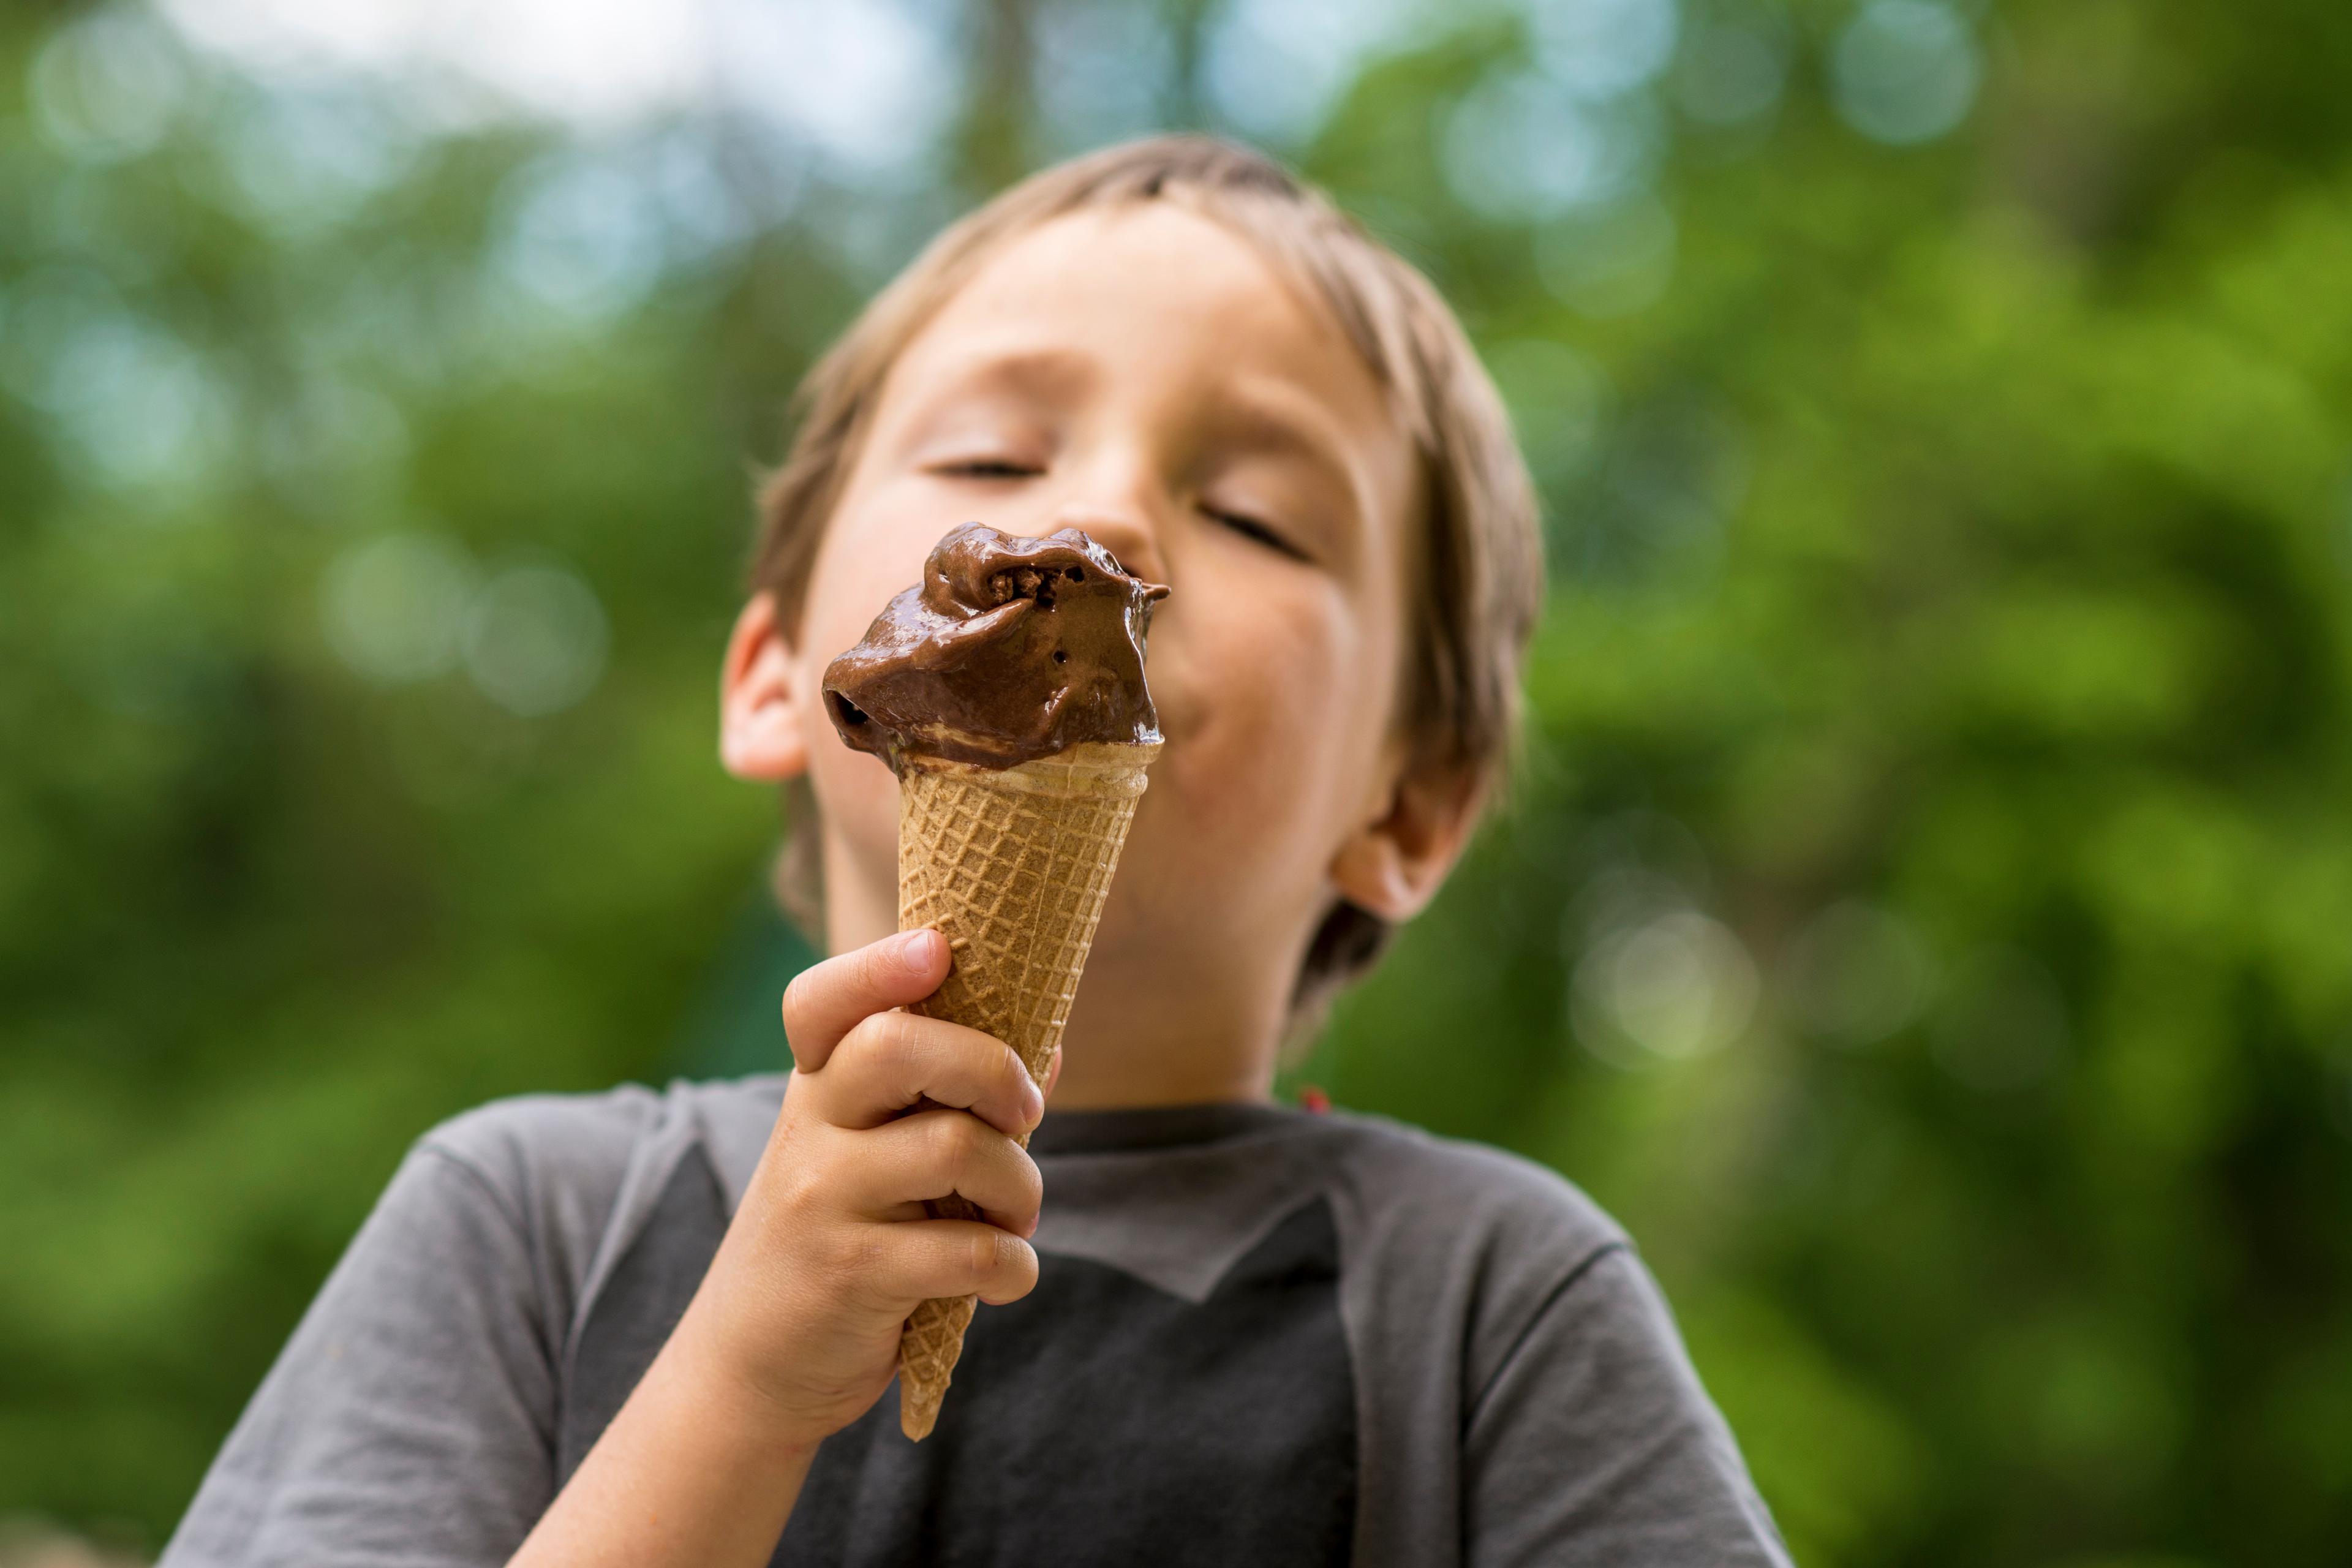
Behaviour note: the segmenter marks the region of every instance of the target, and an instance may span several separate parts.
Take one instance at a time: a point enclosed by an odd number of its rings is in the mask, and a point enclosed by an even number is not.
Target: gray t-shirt
[[[1234,1105],[1050,1114],[1034,1142],[1045,1188],[1039,1287],[1024,1301],[978,1313],[935,1435],[919,1446],[898,1436],[894,1394],[823,1446],[778,1549],[777,1563],[1343,1563],[1412,1565],[1784,1563],[1788,1559],[1724,1424],[1698,1384],[1659,1292],[1617,1226],[1569,1183],[1520,1159],[1369,1118]],[[223,1449],[164,1555],[163,1568],[415,1568],[501,1563],[515,1550],[622,1403],[686,1307],[764,1149],[785,1079],[771,1078],[503,1101],[456,1119],[421,1139],[289,1342]]]

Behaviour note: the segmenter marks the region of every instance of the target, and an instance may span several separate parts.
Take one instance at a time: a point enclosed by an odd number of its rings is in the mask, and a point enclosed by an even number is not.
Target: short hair
[[[1401,713],[1412,768],[1455,771],[1486,797],[1514,752],[1521,715],[1520,668],[1540,605],[1544,577],[1537,498],[1502,402],[1454,314],[1426,279],[1312,187],[1262,153],[1205,135],[1168,133],[1123,143],[1057,164],[1020,182],[941,232],[862,312],[803,378],[792,404],[796,430],[783,462],[760,487],[751,587],[772,595],[781,629],[795,637],[819,542],[856,459],[890,368],[943,305],[1008,243],[1064,215],[1162,201],[1236,233],[1330,313],[1377,379],[1420,458],[1423,551],[1410,635],[1414,650]],[[1388,922],[1340,900],[1314,933],[1295,990],[1294,1026],[1318,1016],[1332,996],[1376,965],[1391,934]],[[803,779],[788,787],[788,843],[778,863],[777,889],[787,910],[821,939],[823,898],[813,795]]]

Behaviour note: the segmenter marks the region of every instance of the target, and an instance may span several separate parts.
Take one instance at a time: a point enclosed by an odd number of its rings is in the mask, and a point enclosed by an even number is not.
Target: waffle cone
[[[936,926],[950,942],[953,967],[938,991],[908,1010],[977,1028],[1006,1042],[1041,1085],[1062,1037],[1103,905],[1158,743],[1081,744],[1047,758],[998,771],[912,755],[900,759],[899,929]],[[923,1301],[907,1321],[899,1352],[901,1426],[917,1441],[931,1431],[976,1304],[975,1297]],[[929,1205],[935,1217],[977,1218],[977,1209],[952,1194]]]

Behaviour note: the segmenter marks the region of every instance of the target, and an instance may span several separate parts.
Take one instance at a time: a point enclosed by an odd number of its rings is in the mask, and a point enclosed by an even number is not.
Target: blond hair
[[[773,596],[782,630],[794,637],[823,529],[842,495],[891,366],[938,310],[1007,243],[1065,214],[1157,201],[1173,204],[1234,231],[1328,309],[1379,381],[1422,462],[1425,524],[1412,629],[1413,658],[1401,716],[1414,768],[1455,772],[1484,792],[1508,759],[1519,724],[1519,667],[1538,610],[1543,577],[1537,501],[1502,403],[1450,309],[1423,277],[1309,186],[1262,153],[1199,135],[1162,135],[1125,143],[1056,165],[1024,180],[941,232],[865,310],[803,379],[793,402],[797,429],[783,464],[761,486],[751,585]],[[1391,934],[1388,923],[1343,900],[1329,911],[1311,942],[1296,993],[1302,1019],[1375,964]],[[793,915],[821,935],[822,889],[813,833],[814,800],[803,780],[791,789],[791,835],[779,866],[778,890]]]

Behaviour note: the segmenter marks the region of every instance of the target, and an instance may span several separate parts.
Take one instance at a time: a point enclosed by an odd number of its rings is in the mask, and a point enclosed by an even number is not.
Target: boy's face
[[[894,366],[815,563],[793,660],[792,696],[827,833],[826,866],[836,948],[890,930],[898,785],[882,763],[840,744],[819,700],[822,670],[898,591],[918,581],[927,554],[948,527],[972,521],[1021,535],[1081,527],[1138,574],[1172,586],[1150,632],[1148,677],[1165,737],[1090,963],[1087,994],[1151,994],[1160,981],[1286,993],[1307,939],[1335,892],[1334,866],[1348,838],[1387,812],[1399,773],[1397,708],[1408,651],[1408,574],[1416,561],[1418,460],[1377,383],[1334,322],[1288,288],[1248,245],[1212,221],[1159,203],[1058,219],[1008,245],[924,329]]]

